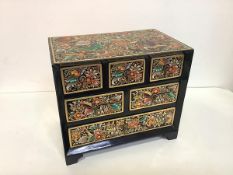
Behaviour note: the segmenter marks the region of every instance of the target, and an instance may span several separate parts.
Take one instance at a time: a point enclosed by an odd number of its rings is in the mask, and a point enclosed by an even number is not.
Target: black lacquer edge
[[[177,100],[176,105],[176,116],[173,125],[177,130],[178,132],[180,120],[182,112],[183,106],[183,104],[187,88],[188,81],[190,72],[190,70],[192,62],[194,50],[183,51],[184,55],[184,59],[182,75],[181,75],[179,83],[180,83],[180,86]]]
[[[91,92],[84,92],[77,94],[68,94],[64,95],[62,85],[60,73],[60,68],[63,68],[58,64],[52,64],[54,78],[54,82],[56,91],[60,120],[64,149],[65,156],[67,165],[75,163],[82,157],[84,153],[118,145],[130,142],[147,138],[158,135],[162,135],[169,139],[173,139],[177,137],[179,124],[182,111],[183,103],[186,91],[193,54],[194,50],[186,50],[188,51],[176,52],[172,52],[152,55],[138,56],[139,57],[134,56],[130,58],[128,57],[119,59],[114,61],[121,61],[133,59],[137,59],[144,58],[146,66],[145,75],[145,79],[144,83],[140,84],[123,87],[109,88],[108,85],[108,64],[114,60],[100,60],[81,64],[90,64],[101,63],[103,66],[103,89],[97,90],[92,92],[91,91],[92,95],[97,94],[119,91],[123,90],[126,91],[125,96],[125,100],[124,113],[92,119],[71,123],[67,123],[65,114],[64,101],[66,99],[88,96]],[[156,110],[164,109],[170,107],[176,107],[176,111],[173,126],[153,130],[113,139],[77,148],[70,148],[69,144],[68,129],[69,127],[110,119],[126,116],[128,116],[144,112],[148,112]],[[129,93],[129,89],[139,88],[143,87],[171,83],[175,82],[179,82],[179,90],[177,99],[176,103],[169,104],[147,108],[142,109],[133,111],[129,111]],[[162,80],[157,82],[151,82],[149,81],[151,57],[155,57],[166,56],[171,55],[178,54],[183,52],[184,56],[184,60],[182,73],[181,77],[166,80]],[[68,64],[71,66],[75,66],[80,64]]]

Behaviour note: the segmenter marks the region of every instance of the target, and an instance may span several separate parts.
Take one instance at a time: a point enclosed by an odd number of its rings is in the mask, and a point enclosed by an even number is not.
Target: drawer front
[[[131,116],[110,120],[98,122],[71,128],[68,129],[70,147],[76,147],[97,142],[101,141],[115,138],[129,135],[147,131],[156,129],[164,127],[171,126],[173,123],[175,112],[175,108],[169,108],[165,109]]]
[[[67,122],[72,122],[93,118],[97,118],[102,116],[111,115],[123,112],[124,106],[124,92],[122,91],[118,91],[120,92],[109,93],[92,96],[90,96],[78,98],[73,99],[65,100],[65,107]]]
[[[130,85],[135,84],[142,83],[144,82],[145,70],[145,60],[143,59],[138,59],[136,60],[131,60],[127,61],[115,62],[109,64],[109,87],[112,88],[117,87]]]
[[[155,86],[143,88],[134,89],[130,90],[130,110],[134,110],[151,107],[160,105],[172,103],[176,102],[177,97],[178,93],[179,85],[178,83],[171,83],[169,84]]]
[[[184,57],[185,56],[182,54],[177,55],[169,56],[157,58],[152,58],[151,62],[150,79],[151,82],[156,81],[173,78],[181,76],[183,64]]]
[[[64,94],[69,94],[87,91],[101,89],[103,84],[102,79],[102,65],[100,64],[95,64],[91,65],[86,65],[70,67],[61,69],[61,75],[63,88]]]

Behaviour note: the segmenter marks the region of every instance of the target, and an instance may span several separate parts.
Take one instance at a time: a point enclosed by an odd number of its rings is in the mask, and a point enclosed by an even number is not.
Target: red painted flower
[[[104,132],[98,129],[94,131],[94,135],[96,140],[103,140],[105,137],[104,133],[102,133]]]
[[[139,125],[139,121],[136,119],[129,121],[128,124],[128,128],[132,128],[131,129],[133,128],[137,128]]]
[[[153,94],[156,94],[160,92],[160,89],[158,88],[153,88],[152,91]]]
[[[74,115],[74,119],[77,120],[81,119],[85,116],[84,115],[78,112],[77,111]]]
[[[150,97],[144,97],[143,102],[145,104],[151,104],[152,100],[152,98]]]
[[[168,73],[174,73],[172,74],[177,73],[178,69],[178,67],[176,66],[171,66],[168,71],[170,72]]]

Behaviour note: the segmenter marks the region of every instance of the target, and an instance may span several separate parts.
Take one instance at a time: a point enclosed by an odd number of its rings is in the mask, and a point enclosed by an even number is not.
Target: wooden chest
[[[125,143],[156,136],[161,135],[168,139],[174,139],[177,137],[180,118],[193,55],[193,49],[161,32],[154,29],[144,30],[114,33],[112,33],[58,37],[50,37],[49,42],[54,80],[56,91],[66,162],[67,165],[75,163],[82,157],[84,153]]]

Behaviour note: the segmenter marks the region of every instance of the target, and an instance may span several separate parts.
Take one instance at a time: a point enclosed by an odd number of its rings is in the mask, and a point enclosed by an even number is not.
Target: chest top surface
[[[189,50],[193,49],[188,46],[165,34],[157,30],[153,29],[147,29],[149,30],[128,31],[124,32],[110,33],[97,34],[81,35],[74,36],[52,37],[49,38],[49,42],[51,54],[52,64],[58,64],[73,63],[78,62],[99,60],[106,59],[111,59],[123,57],[133,56],[137,56],[169,52]]]

